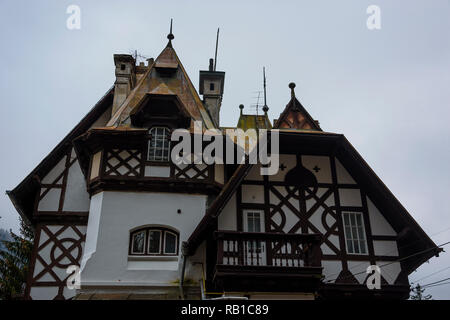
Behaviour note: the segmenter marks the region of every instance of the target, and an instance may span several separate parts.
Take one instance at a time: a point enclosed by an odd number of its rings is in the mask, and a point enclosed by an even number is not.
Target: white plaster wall
[[[165,226],[178,230],[180,234],[180,244],[189,237],[205,213],[206,196],[200,195],[161,193],[117,192],[108,191],[98,196],[96,207],[91,206],[91,210],[89,218],[83,269],[81,273],[81,285],[162,285],[173,284],[178,280],[180,275],[179,270],[169,270],[159,262],[147,270],[128,270],[128,257],[129,235],[130,230],[142,226],[152,225]],[[174,261],[168,261],[167,266],[172,265]],[[176,213],[178,209],[182,210],[181,214]],[[98,232],[94,232],[98,225]],[[179,264],[181,259],[175,262]]]
[[[64,198],[64,202],[63,211],[88,211],[90,203],[89,195],[86,188],[86,183],[78,161],[75,161],[72,165],[69,170],[67,182],[66,190]]]
[[[39,201],[38,210],[41,211],[58,211],[59,204],[61,193],[61,189],[59,188],[53,188]],[[46,189],[42,188],[41,192],[45,190]]]
[[[336,167],[337,182],[341,184],[356,184],[355,180],[353,178],[349,173],[344,167],[338,159],[335,159]]]
[[[166,166],[145,166],[145,168],[144,175],[147,177],[170,177],[170,167]]]
[[[224,208],[218,219],[218,226],[219,230],[237,230],[236,215],[237,215],[236,208],[236,196],[235,192]]]
[[[369,213],[370,221],[373,236],[374,235],[388,235],[392,236],[397,234],[373,203],[367,196],[367,204]]]
[[[58,162],[56,166],[52,168],[49,172],[41,181],[41,183],[46,184],[51,184],[55,182],[54,180],[64,171],[66,159],[66,156],[62,156],[64,157]],[[62,183],[62,177],[56,182],[57,183]]]
[[[215,180],[217,182],[221,184],[223,184],[225,183],[224,174],[224,165],[222,164],[215,164],[214,168]]]
[[[99,227],[101,215],[102,208],[103,198],[104,193],[98,193],[91,197],[90,205],[88,222],[87,229],[86,238],[82,260],[80,266],[81,272],[84,268],[86,263],[95,252],[97,247],[97,242],[99,231]]]
[[[243,185],[242,188],[242,202],[245,203],[251,203],[264,204],[264,186],[260,185]]]
[[[398,250],[397,243],[396,241],[387,241],[375,240],[373,241],[374,251],[375,255],[384,256],[398,256],[399,254]]]
[[[331,171],[330,160],[328,156],[311,156],[306,155],[302,156],[302,165],[312,172],[316,176],[318,183],[332,183],[332,176]],[[316,165],[320,170],[317,172],[315,171]]]

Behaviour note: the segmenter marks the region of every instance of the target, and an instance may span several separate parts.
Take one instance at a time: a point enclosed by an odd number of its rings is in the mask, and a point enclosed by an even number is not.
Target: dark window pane
[[[149,250],[148,248],[149,253],[155,254],[159,254],[160,252],[160,241],[161,233],[162,232],[153,230],[149,232]]]
[[[173,233],[166,232],[165,235],[165,248],[164,252],[167,254],[176,254],[177,239],[176,235],[172,234]]]
[[[145,232],[140,232],[138,233],[133,235],[132,240],[132,253],[144,253],[144,246],[145,236]]]

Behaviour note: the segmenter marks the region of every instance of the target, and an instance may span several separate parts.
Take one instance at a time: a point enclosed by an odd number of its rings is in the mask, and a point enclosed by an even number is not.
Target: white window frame
[[[134,254],[145,254],[146,242],[147,241],[146,237],[147,235],[145,230],[142,231],[134,233],[131,239],[132,243],[131,244],[131,253]],[[138,252],[134,251],[134,239],[137,235],[141,234],[142,232],[144,235],[143,248],[142,252]]]
[[[150,138],[148,142],[147,155],[147,161],[160,162],[168,162],[170,158],[170,142],[171,142],[169,137],[170,129],[166,127],[156,126],[149,129]],[[156,159],[156,153],[158,150],[162,150],[162,159]],[[162,143],[162,148],[156,147],[157,141],[162,140],[163,144]],[[163,130],[163,134],[159,136],[159,130]],[[154,140],[154,147],[151,145]]]
[[[147,242],[148,240],[147,247],[147,254],[152,255],[159,255],[161,254],[162,244],[162,240],[163,230],[157,229],[148,229],[148,237]],[[150,233],[152,232],[159,232],[159,245],[158,252],[150,252],[150,239],[151,241]]]
[[[342,222],[344,230],[343,229],[345,239],[346,249],[347,254],[354,255],[368,255],[367,234],[365,228],[364,217],[362,212],[354,212],[346,211],[342,213]],[[361,219],[361,226],[358,226],[357,217],[358,215]],[[345,218],[346,214],[348,216],[348,220],[349,224],[346,226]],[[359,252],[356,252],[355,247],[355,241],[358,245]],[[352,244],[353,249],[351,252],[349,246],[349,240]],[[360,235],[358,228],[362,228],[363,235]],[[349,228],[351,238],[349,238],[347,232],[347,228]],[[355,225],[352,224],[352,215],[354,218]],[[362,251],[362,243],[363,244],[364,254]],[[353,233],[356,228],[356,235]]]
[[[164,231],[164,246],[163,251],[164,255],[176,255],[176,254],[178,251],[178,235],[176,233],[168,231]],[[167,241],[166,234],[168,233],[172,234],[175,238],[175,252],[166,252],[166,245]]]
[[[260,224],[260,231],[258,232],[265,232],[265,225],[264,220],[265,222],[264,216],[264,212],[263,210],[253,209],[248,209],[243,211],[243,227],[245,232],[255,232],[253,231],[248,231],[248,214],[250,213],[252,214],[257,213],[259,214]]]

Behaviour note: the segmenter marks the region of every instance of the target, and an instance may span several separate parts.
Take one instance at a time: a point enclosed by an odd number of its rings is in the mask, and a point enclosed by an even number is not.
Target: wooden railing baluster
[[[260,233],[229,231],[218,231],[214,233],[217,240],[217,263],[239,266],[252,266],[256,267],[263,266],[286,267],[321,267],[322,254],[320,248],[321,236],[316,234],[294,234],[272,233]]]

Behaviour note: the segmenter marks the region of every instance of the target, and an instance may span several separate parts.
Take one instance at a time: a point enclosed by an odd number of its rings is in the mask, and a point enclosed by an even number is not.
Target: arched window
[[[149,227],[137,230],[130,233],[130,240],[129,255],[153,256],[156,255],[174,256],[178,255],[179,240],[179,236],[177,232],[170,229],[159,227]]]
[[[170,145],[170,130],[165,127],[153,127],[149,130],[150,138],[148,145],[148,149],[147,160],[150,161],[165,162],[169,161]]]

